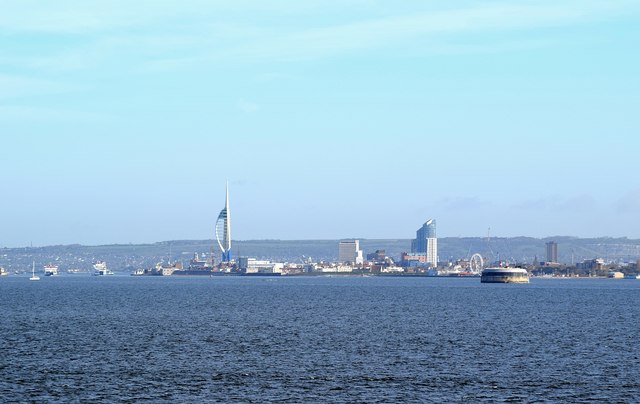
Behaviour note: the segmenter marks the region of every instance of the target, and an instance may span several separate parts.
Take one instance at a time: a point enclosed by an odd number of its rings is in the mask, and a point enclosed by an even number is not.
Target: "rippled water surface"
[[[357,402],[422,401],[474,402],[487,401],[640,402],[640,280],[565,280],[533,279],[529,285],[481,285],[478,279],[331,277],[250,278],[246,277],[182,278],[61,276],[34,282],[15,276],[0,279],[0,401],[86,402],[91,401],[215,402],[312,401]]]

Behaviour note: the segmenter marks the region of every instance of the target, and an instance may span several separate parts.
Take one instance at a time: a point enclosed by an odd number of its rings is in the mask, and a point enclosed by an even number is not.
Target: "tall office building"
[[[229,203],[228,182],[226,188],[226,198],[225,207],[221,211],[216,222],[215,231],[218,244],[222,252],[222,261],[227,262],[231,261],[231,236],[230,232],[231,226]]]
[[[431,219],[423,224],[423,226],[416,231],[416,239],[412,240],[411,251],[413,253],[421,253],[426,254],[426,262],[436,266],[438,258],[437,248],[436,225],[435,219]]]
[[[546,243],[546,262],[550,262],[557,263],[558,261],[558,250],[557,243],[553,241],[551,241]]]
[[[363,251],[359,247],[359,240],[344,240],[339,242],[339,256],[338,261],[342,263],[347,263],[362,264],[364,260],[363,257]]]

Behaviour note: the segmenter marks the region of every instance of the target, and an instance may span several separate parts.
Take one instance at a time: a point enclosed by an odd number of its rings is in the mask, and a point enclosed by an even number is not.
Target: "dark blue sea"
[[[594,280],[533,279],[529,285],[480,284],[479,279],[350,277],[152,277],[63,275],[30,282],[26,277],[8,276],[0,279],[0,402],[269,402],[274,401],[315,402],[640,402],[640,280]]]

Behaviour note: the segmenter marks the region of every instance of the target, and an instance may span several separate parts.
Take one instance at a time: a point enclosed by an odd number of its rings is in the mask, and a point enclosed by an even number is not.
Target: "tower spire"
[[[228,181],[226,181],[226,194],[225,207],[226,213],[225,240],[228,253],[228,260],[230,260],[231,240],[231,219],[229,203],[229,194]]]
[[[216,238],[219,246],[222,252],[222,262],[229,262],[231,259],[231,236],[230,231],[231,227],[229,203],[229,197],[228,182],[227,180],[225,190],[225,206],[221,211],[216,222]]]

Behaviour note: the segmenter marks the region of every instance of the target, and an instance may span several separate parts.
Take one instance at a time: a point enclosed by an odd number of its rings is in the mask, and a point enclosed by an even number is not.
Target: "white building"
[[[427,262],[432,264],[434,267],[437,266],[438,262],[438,255],[437,243],[438,239],[434,237],[435,238],[427,238],[426,259]]]
[[[240,257],[238,260],[238,264],[239,268],[247,273],[282,273],[282,269],[284,268],[284,263],[276,263],[266,260],[258,260],[254,258]]]
[[[364,260],[363,255],[363,251],[359,247],[359,240],[344,240],[339,242],[339,254],[338,261],[341,263],[346,263],[363,264]]]

